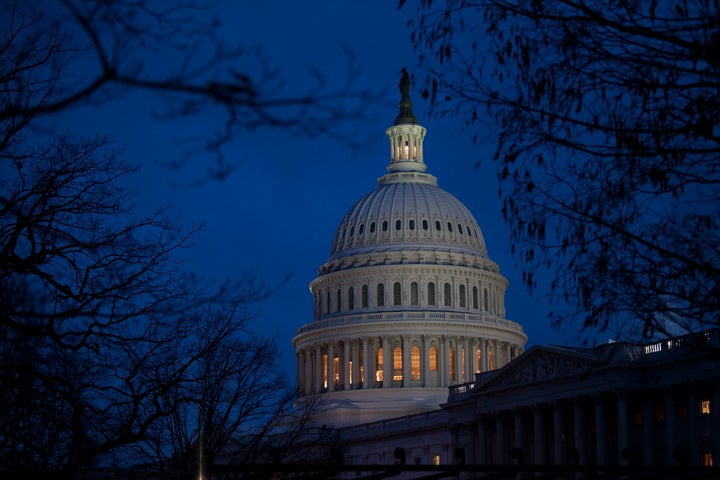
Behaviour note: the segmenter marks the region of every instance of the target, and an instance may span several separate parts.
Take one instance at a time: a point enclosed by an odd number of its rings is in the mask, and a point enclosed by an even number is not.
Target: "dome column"
[[[351,347],[351,343],[349,339],[345,339],[343,342],[343,356],[342,360],[343,370],[343,382],[344,390],[350,390],[350,379],[351,375],[350,371],[351,363],[351,355],[350,351]],[[356,376],[352,379],[355,380]]]
[[[450,345],[450,338],[446,335],[444,337],[442,357],[442,373],[443,371],[442,380],[442,385],[440,386],[446,387],[450,385],[450,356],[451,352]]]
[[[315,350],[315,392],[319,394],[322,390],[322,351],[320,345],[316,345]]]
[[[390,338],[387,336],[383,336],[382,339],[383,357],[382,384],[383,388],[388,388],[392,387],[393,366],[392,363],[392,348],[390,344]]]
[[[402,343],[402,387],[407,388],[411,386],[411,360],[410,349],[411,349],[409,336],[403,335],[401,339]]]
[[[426,335],[421,336],[422,348],[421,366],[422,376],[422,386],[425,387],[429,386],[429,352],[430,342]]]
[[[360,340],[355,339],[350,342],[352,363],[351,372],[352,380],[351,384],[353,389],[358,389],[360,384],[364,382],[359,373],[360,371],[359,351],[360,349]]]
[[[312,357],[310,349],[305,349],[303,353],[305,358],[304,373],[304,391],[305,395],[311,394],[312,384]]]
[[[367,337],[363,337],[363,368],[362,383],[364,389],[371,388],[371,382],[370,378],[373,366],[370,339]]]
[[[327,353],[327,391],[329,392],[334,391],[334,380],[335,376],[334,363],[334,346],[333,342],[328,343]]]

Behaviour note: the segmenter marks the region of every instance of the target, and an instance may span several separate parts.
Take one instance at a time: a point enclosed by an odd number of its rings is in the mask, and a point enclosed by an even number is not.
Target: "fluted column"
[[[311,351],[308,347],[304,350],[305,360],[304,388],[304,394],[309,395],[312,391],[312,356]]]
[[[685,387],[689,390],[688,395],[688,423],[690,432],[698,432],[700,417],[699,401],[695,384],[690,384]],[[690,465],[698,465],[700,460],[700,454],[699,435],[690,435],[690,443],[688,455]]]
[[[608,464],[607,455],[607,424],[605,412],[605,408],[602,396],[599,394],[594,397],[595,411],[596,439],[596,460],[598,465],[604,465]]]
[[[501,413],[498,413],[496,420],[496,443],[494,464],[501,465],[508,463],[508,458],[506,452],[506,428],[504,419]]]
[[[675,403],[672,390],[668,389],[665,393],[665,411],[664,415],[666,454],[666,461],[668,465],[674,465],[676,462],[673,456],[676,440],[675,424],[676,420],[675,407]]]
[[[389,337],[386,336],[382,337],[383,353],[383,388],[388,388],[392,387],[393,365],[392,358],[392,348],[391,343]]]
[[[553,457],[555,465],[565,465],[565,460],[563,444],[562,425],[562,406],[559,401],[552,404],[553,422]]]
[[[465,377],[464,382],[471,382],[473,379],[474,368],[472,358],[472,351],[470,339],[467,335],[464,338],[465,364],[465,370],[464,375]]]
[[[429,367],[429,352],[430,342],[426,335],[421,336],[422,348],[422,356],[421,360],[422,378],[422,386],[424,387],[429,386],[429,376],[430,372]]]
[[[575,397],[573,406],[574,420],[574,445],[578,455],[578,464],[583,465],[587,463],[587,459],[585,453],[585,448],[584,444],[585,436],[584,415],[582,405],[582,399]]]
[[[361,341],[358,339],[353,339],[351,345],[352,369],[352,380],[351,384],[353,389],[358,389],[360,384],[365,381],[360,376],[360,353],[359,355],[361,344],[360,346]]]
[[[364,337],[363,340],[363,379],[362,377],[363,388],[370,388],[374,387],[374,352],[371,351],[371,346],[369,337]]]
[[[501,366],[500,351],[500,347],[499,342],[500,341],[496,340],[493,342],[494,348],[494,357],[495,369],[499,369]]]
[[[542,410],[541,405],[535,404],[532,409],[533,419],[533,430],[534,452],[534,465],[544,465],[546,456],[545,451],[545,435],[544,424],[542,420]]]
[[[480,341],[481,355],[481,368],[482,372],[487,372],[488,370],[488,358],[487,353],[488,343],[487,339],[481,339]]]
[[[523,418],[523,413],[521,409],[518,408],[513,411],[513,421],[514,447],[522,451],[523,459],[518,459],[522,464],[526,463],[529,453],[526,445],[525,432],[525,428]]]
[[[322,354],[321,345],[316,345],[315,368],[315,393],[321,393],[323,386],[323,381]]]
[[[629,433],[628,414],[625,392],[616,392],[617,410],[618,438],[618,458],[621,464],[623,460],[623,450],[629,448]]]
[[[484,465],[488,464],[487,451],[487,434],[485,425],[481,417],[477,423],[477,431],[476,454],[476,461],[478,465]]]
[[[345,390],[350,390],[350,383],[351,353],[350,351],[351,347],[351,343],[350,339],[345,339],[343,343],[343,357],[342,361],[343,369],[343,384]],[[356,376],[352,379],[356,381]]]
[[[410,345],[410,341],[408,335],[403,335],[401,339],[402,343],[402,385],[404,389],[410,387],[411,377],[410,371],[411,371]]]
[[[334,367],[334,342],[328,343],[327,356],[327,369],[328,375],[327,382],[328,386],[327,388],[328,392],[334,391],[334,378],[335,374]]]
[[[443,374],[442,379],[442,387],[446,387],[450,385],[450,341],[449,337],[445,334],[444,339],[443,350],[441,358],[442,360],[442,370]]]

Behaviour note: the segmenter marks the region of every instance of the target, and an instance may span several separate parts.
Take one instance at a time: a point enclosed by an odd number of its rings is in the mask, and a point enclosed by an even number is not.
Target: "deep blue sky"
[[[226,152],[229,160],[243,164],[237,172],[224,181],[182,188],[176,186],[202,176],[205,165],[195,165],[178,173],[156,165],[175,155],[171,140],[185,133],[151,121],[143,94],[126,97],[95,113],[89,126],[109,133],[127,145],[127,158],[143,164],[142,170],[130,180],[140,191],[140,208],[171,202],[185,224],[209,222],[192,249],[185,252],[188,267],[205,275],[226,279],[254,267],[265,281],[272,285],[291,273],[291,278],[270,300],[258,306],[261,312],[254,326],[259,333],[275,335],[284,352],[280,363],[294,375],[294,353],[290,342],[297,328],[312,320],[313,305],[308,285],[327,256],[336,226],[353,203],[376,185],[376,179],[385,173],[389,152],[385,130],[395,118],[399,96],[397,85],[403,65],[412,73],[418,69],[406,22],[413,9],[395,10],[396,1],[384,0],[359,1],[269,0],[223,3],[223,32],[231,42],[239,41],[262,46],[265,55],[290,78],[306,79],[309,66],[325,72],[331,82],[345,74],[344,46],[353,51],[364,73],[357,79],[361,86],[381,93],[378,104],[368,106],[368,116],[378,120],[355,126],[357,137],[370,139],[366,149],[358,153],[329,138],[296,138],[281,130],[244,132]],[[511,283],[506,296],[508,318],[522,324],[529,338],[528,344],[575,342],[569,337],[552,330],[546,317],[547,303],[527,295],[510,253],[507,228],[502,220],[494,170],[489,161],[493,145],[474,145],[459,121],[449,118],[432,120],[418,90],[412,89],[415,115],[428,130],[425,142],[425,158],[429,172],[438,177],[439,186],[461,199],[475,216],[483,232],[490,255]],[[473,164],[487,158],[479,170]]]

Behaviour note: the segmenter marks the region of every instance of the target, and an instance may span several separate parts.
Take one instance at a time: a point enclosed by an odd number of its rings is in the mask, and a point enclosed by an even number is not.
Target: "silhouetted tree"
[[[288,405],[287,381],[272,372],[277,348],[273,341],[253,335],[248,322],[255,316],[251,305],[268,294],[251,273],[218,285],[181,272],[177,252],[188,246],[195,229],[182,229],[165,208],[143,215],[133,209],[133,193],[122,188],[123,176],[135,169],[108,137],[85,138],[62,123],[63,114],[140,91],[156,95],[164,104],[163,120],[192,116],[214,109],[224,112],[218,134],[202,137],[187,153],[211,153],[217,161],[211,175],[222,178],[229,170],[222,162],[222,147],[239,129],[266,126],[318,134],[348,107],[337,103],[338,94],[313,88],[301,95],[284,94],[276,71],[251,68],[241,72],[241,60],[259,58],[254,52],[227,48],[215,34],[215,23],[200,2],[137,2],[133,0],[33,2],[0,0],[0,297],[0,472],[5,477],[96,478],[98,470],[139,460],[168,461],[186,453],[186,446],[201,436],[205,452],[215,456],[242,430],[261,438]],[[164,436],[163,427],[174,427],[177,437]],[[176,473],[198,467],[186,462]],[[152,55],[165,59],[158,69]]]
[[[425,93],[438,113],[459,115],[476,134],[475,141],[485,141],[484,132],[494,132],[498,147],[495,156],[505,219],[510,227],[514,252],[523,266],[525,284],[534,289],[545,271],[550,272],[549,288],[571,308],[558,308],[551,314],[555,324],[579,322],[591,338],[598,330],[635,337],[657,333],[672,335],[719,326],[720,296],[720,45],[720,10],[717,2],[704,0],[659,1],[592,0],[529,1],[495,0],[422,2],[413,21],[415,46],[422,52],[428,71]]]

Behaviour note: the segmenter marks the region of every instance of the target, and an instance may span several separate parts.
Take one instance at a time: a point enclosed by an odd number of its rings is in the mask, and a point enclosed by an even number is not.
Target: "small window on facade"
[[[655,420],[657,423],[661,423],[665,421],[664,414],[664,408],[660,407],[656,407],[655,412]]]
[[[398,218],[395,222],[395,230],[401,230],[402,226],[402,221],[399,219]]]
[[[333,382],[336,387],[339,383],[339,358],[334,356],[333,361]]]
[[[361,224],[359,227],[359,229],[358,234],[361,235],[364,233],[364,224]]]
[[[450,378],[450,382],[455,383],[457,382],[456,367],[456,351],[454,347],[451,347],[449,353],[449,362]]]
[[[354,310],[354,289],[352,286],[348,288],[348,309],[350,310]]]
[[[477,373],[482,372],[482,350],[480,349],[476,349],[476,367],[475,372]]]
[[[712,453],[705,452],[707,453],[703,453],[703,466],[707,467],[711,467],[713,466],[713,462]]]
[[[414,345],[411,349],[411,380],[420,380],[420,350],[418,346]]]
[[[341,310],[342,303],[341,302],[341,290],[339,289],[337,290],[336,301],[336,312],[340,312]]]
[[[401,347],[397,346],[393,350],[393,380],[399,381],[403,380],[402,371],[403,366],[402,365],[402,351]]]
[[[700,410],[702,415],[710,415],[711,411],[710,406],[710,400],[702,400],[700,403]]]
[[[322,354],[322,370],[323,384],[323,388],[327,388],[328,386],[328,365],[327,361],[328,359],[328,355],[326,354]]]
[[[388,221],[386,220],[385,219],[382,223],[382,231],[385,232],[388,230]]]
[[[445,283],[444,286],[444,306],[451,306],[452,304],[452,289],[450,283]]]
[[[451,222],[447,222],[447,228],[448,232],[452,233],[453,229],[452,224]]]
[[[368,308],[369,304],[368,297],[369,297],[368,292],[368,286],[364,284],[361,288],[361,308]]]
[[[381,382],[383,381],[383,370],[384,370],[383,366],[384,360],[383,347],[378,347],[376,351],[376,381]]]
[[[435,466],[441,465],[441,460],[440,455],[433,455],[432,460],[432,465],[437,465]]]
[[[422,226],[423,230],[427,231],[429,227],[429,225],[427,219],[423,219],[422,222]]]
[[[461,285],[459,286],[459,290],[460,300],[459,298],[461,308],[465,308],[466,306],[466,289],[465,285]]]
[[[393,286],[393,305],[397,306],[401,305],[401,285],[399,282],[395,282]]]
[[[377,285],[377,297],[376,302],[377,306],[381,307],[384,306],[384,284],[381,283]]]
[[[410,286],[411,305],[417,305],[419,304],[418,283],[416,282],[412,282]]]
[[[473,299],[473,309],[478,309],[479,305],[478,291],[478,287],[474,286],[473,289],[472,293]]]
[[[432,306],[436,305],[435,290],[435,285],[433,282],[429,282],[427,287],[428,291],[428,305],[432,305]]]
[[[437,371],[438,369],[437,356],[438,358],[438,351],[437,347],[433,346],[431,346],[429,350],[428,366],[429,366],[430,371]]]
[[[374,221],[370,223],[370,225],[369,229],[370,233],[374,233],[375,231],[375,223]]]
[[[463,229],[461,224],[459,224],[457,225],[459,234],[463,235]],[[352,233],[351,234],[352,236]]]
[[[436,220],[435,223],[435,227],[436,231],[440,231],[441,229],[441,224],[439,220]]]
[[[414,219],[410,219],[409,222],[409,230],[414,230],[415,228],[415,223]]]

